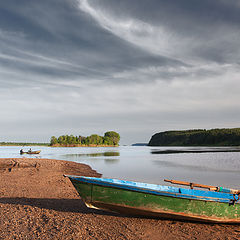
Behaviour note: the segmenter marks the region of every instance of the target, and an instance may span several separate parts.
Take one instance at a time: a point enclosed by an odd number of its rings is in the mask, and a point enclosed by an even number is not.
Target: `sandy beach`
[[[232,239],[240,239],[240,225],[208,224],[167,220],[143,218],[120,215],[96,210],[88,209],[83,203],[68,178],[64,178],[63,174],[68,174],[90,176],[102,176],[87,165],[66,161],[46,159],[20,158],[22,159],[0,159],[0,239]]]

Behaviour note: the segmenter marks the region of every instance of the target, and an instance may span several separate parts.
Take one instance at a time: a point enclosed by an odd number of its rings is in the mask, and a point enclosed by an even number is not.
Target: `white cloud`
[[[178,47],[173,45],[174,33],[169,33],[164,27],[160,25],[157,27],[151,25],[138,19],[129,18],[125,16],[125,19],[119,17],[113,16],[107,12],[102,12],[101,10],[93,8],[88,2],[87,0],[79,0],[79,6],[81,10],[91,15],[101,26],[114,34],[119,37],[152,53],[156,54],[160,54],[166,56],[171,56],[173,52],[173,47]]]
[[[132,80],[144,81],[148,78],[148,81],[165,81],[184,80],[193,81],[201,81],[207,78],[210,82],[211,80],[210,75],[214,80],[214,78],[226,73],[227,72],[234,72],[238,71],[239,66],[235,64],[224,64],[211,63],[204,65],[205,64],[200,65],[172,66],[149,66],[135,69],[131,70],[126,70],[113,74],[113,78],[119,79]]]

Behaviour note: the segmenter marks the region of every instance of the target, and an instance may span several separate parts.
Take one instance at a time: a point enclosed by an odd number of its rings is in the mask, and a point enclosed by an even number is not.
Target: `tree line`
[[[51,137],[50,144],[52,146],[118,146],[120,140],[120,136],[117,132],[111,131],[107,131],[109,132],[105,132],[104,136],[100,136],[96,134],[92,134],[92,135],[86,137],[79,135],[80,136],[68,135],[63,135],[58,137],[58,138],[54,136]]]
[[[36,143],[20,142],[0,142],[0,146],[49,146],[49,143]]]
[[[147,145],[152,146],[240,146],[240,128],[235,128],[229,129],[225,128],[223,129],[213,129],[209,130],[203,129],[198,129],[179,131],[167,131],[154,134]]]

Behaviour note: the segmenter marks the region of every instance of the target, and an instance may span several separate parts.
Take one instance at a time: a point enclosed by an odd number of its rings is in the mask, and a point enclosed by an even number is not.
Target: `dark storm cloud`
[[[239,45],[239,40],[240,34],[239,30],[240,18],[240,5],[231,1],[223,1],[215,0],[211,1],[207,0],[199,1],[196,0],[192,1],[187,0],[179,1],[172,0],[168,1],[146,1],[142,0],[124,1],[112,1],[108,0],[100,1],[95,0],[87,2],[89,5],[99,9],[105,14],[110,12],[122,20],[129,17],[137,19],[147,23],[156,28],[163,27],[165,31],[161,32],[161,36],[164,38],[164,33],[169,34],[169,40],[182,41],[182,43],[175,46],[185,48],[185,54],[195,55],[196,58],[202,58],[210,61],[223,62],[232,62],[239,58],[239,52],[236,52],[236,49]],[[180,50],[174,49],[177,53]],[[161,38],[159,36],[159,42],[161,42]]]
[[[193,1],[185,0],[178,1],[172,0],[167,1],[163,0],[154,0],[146,2],[145,0],[134,0],[130,1],[126,0],[119,1],[105,0],[101,1],[97,0],[89,0],[90,3],[98,4],[108,10],[112,9],[116,13],[121,14],[132,15],[140,19],[144,19],[150,22],[158,24],[160,23],[159,21],[167,20],[168,24],[170,25],[174,23],[180,26],[182,22],[188,22],[185,20],[192,20],[188,25],[198,23],[201,25],[207,22],[214,24],[216,20],[223,22],[226,22],[238,24],[240,20],[239,11],[240,6],[238,1],[204,0],[200,1],[194,0]],[[176,19],[178,20],[176,23]]]
[[[172,0],[167,1],[163,0],[153,0],[149,1],[141,0],[134,0],[130,1],[126,0],[119,1],[105,0],[101,1],[97,0],[90,0],[89,3],[93,6],[97,6],[106,12],[111,10],[114,15],[130,16],[137,18],[155,25],[163,24],[183,34],[189,33],[194,34],[198,34],[197,30],[206,28],[206,23],[208,27],[218,27],[222,23],[238,27],[240,22],[240,6],[238,1],[204,0],[200,1],[194,0],[193,1],[185,0],[178,1]],[[183,33],[182,30],[186,30]],[[206,29],[205,30],[212,32]]]

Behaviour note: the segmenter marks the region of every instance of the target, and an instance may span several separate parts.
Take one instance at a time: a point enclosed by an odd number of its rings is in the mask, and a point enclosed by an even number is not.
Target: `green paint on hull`
[[[86,202],[91,202],[92,192],[93,185],[92,184],[80,183],[79,182],[75,180],[71,180],[74,185],[74,186],[80,195],[83,201]]]
[[[91,184],[82,183],[72,180],[75,187],[84,201],[89,205],[105,209],[121,212],[129,212],[129,209],[136,210],[130,212],[141,213],[142,210],[143,215],[156,216],[176,216],[174,218],[199,220],[213,222],[227,222],[240,223],[240,204],[229,205],[228,203],[223,203],[211,201],[197,200],[175,197],[164,196],[117,188],[102,186]],[[120,211],[124,209],[125,207],[125,211]]]

